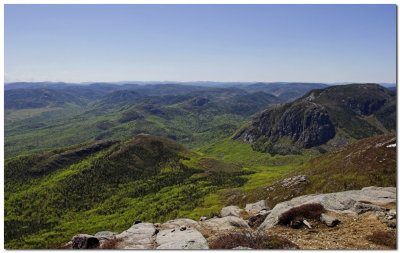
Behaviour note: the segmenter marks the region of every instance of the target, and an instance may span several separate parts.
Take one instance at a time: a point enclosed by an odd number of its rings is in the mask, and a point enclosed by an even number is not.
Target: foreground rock
[[[244,229],[248,229],[250,228],[246,221],[245,221],[241,218],[233,216],[226,216],[228,217],[218,218],[214,218],[204,221],[203,220],[200,224],[200,231],[204,234],[216,234],[229,231],[234,231]]]
[[[229,206],[222,208],[222,210],[220,212],[221,217],[234,216],[238,217],[240,216],[240,212],[243,210],[236,206]]]
[[[160,231],[157,235],[156,242],[158,246],[157,249],[209,249],[208,244],[206,240],[200,232],[195,229],[191,228],[186,228],[185,230],[175,229],[168,229]]]
[[[118,233],[109,231],[103,231],[96,233],[94,236],[100,240],[110,240],[114,238],[115,238]]]
[[[258,213],[263,210],[267,210],[266,211],[270,210],[270,209],[266,200],[262,200],[255,203],[246,204],[245,211],[252,215],[253,215]]]
[[[187,219],[184,218],[180,219],[171,220],[161,225],[161,228],[164,229],[179,229],[183,226],[190,228],[198,229],[200,226],[198,222],[191,219]]]
[[[154,249],[154,245],[155,239],[156,229],[152,223],[140,223],[134,225],[127,230],[116,236],[117,239],[122,240],[118,243],[116,248],[121,249]]]
[[[355,190],[335,193],[306,195],[294,198],[294,199],[277,204],[271,211],[271,212],[258,229],[264,230],[273,227],[277,222],[280,215],[286,211],[294,207],[305,204],[314,203],[320,203],[326,210],[340,213],[359,214],[368,211],[375,211],[384,209],[376,205],[383,205],[395,202],[396,200],[396,188],[392,187],[367,187],[360,190]],[[365,204],[370,203],[372,204]]]
[[[325,214],[321,214],[320,221],[321,219],[321,223],[322,222],[329,227],[333,227],[339,224],[340,222],[341,221],[335,218]]]

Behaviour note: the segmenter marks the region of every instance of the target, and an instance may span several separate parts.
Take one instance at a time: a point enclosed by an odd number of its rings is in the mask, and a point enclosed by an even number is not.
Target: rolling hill
[[[191,212],[203,203],[205,196],[222,188],[238,187],[247,180],[241,177],[249,173],[229,164],[199,155],[168,139],[142,134],[124,142],[116,141],[103,141],[79,145],[37,154],[6,159],[5,164],[5,248],[46,248],[58,246],[70,240],[71,236],[79,232],[91,233],[99,229],[123,230],[129,228],[133,219],[159,222],[185,215],[205,215]]]

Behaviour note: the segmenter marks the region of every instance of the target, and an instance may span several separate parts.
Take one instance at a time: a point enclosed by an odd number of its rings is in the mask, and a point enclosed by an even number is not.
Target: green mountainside
[[[110,141],[95,142],[33,155],[15,157],[5,160],[5,236],[6,248],[44,248],[55,247],[70,240],[71,236],[80,232],[91,233],[100,229],[112,229],[117,231],[126,229],[131,225],[132,219],[160,222],[187,215],[204,202],[205,196],[223,188],[232,188],[240,186],[247,180],[241,176],[252,172],[239,170],[238,167],[200,155],[188,150],[176,142],[164,138],[142,134],[126,142]]]

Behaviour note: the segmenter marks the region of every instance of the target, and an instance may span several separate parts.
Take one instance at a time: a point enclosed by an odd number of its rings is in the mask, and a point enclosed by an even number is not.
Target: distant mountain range
[[[286,84],[270,83],[261,83],[222,87],[175,84],[154,84],[150,85],[97,83],[82,85],[51,83],[42,83],[30,84],[21,83],[8,86],[15,88],[5,90],[5,128],[6,134],[5,143],[6,157],[12,156],[27,152],[32,152],[108,138],[117,138],[124,139],[139,133],[147,133],[171,138],[191,147],[200,146],[204,143],[227,137],[234,133],[237,129],[254,115],[269,106],[287,102],[300,97],[310,90],[327,87],[323,84],[295,83]]]

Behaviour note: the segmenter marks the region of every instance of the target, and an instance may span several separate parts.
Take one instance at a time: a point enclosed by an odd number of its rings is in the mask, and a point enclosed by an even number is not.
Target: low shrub
[[[245,220],[249,220],[252,216],[246,211],[245,210],[241,210],[239,214],[240,217]]]
[[[309,203],[311,204],[307,204],[301,205],[297,207],[292,208],[285,212],[280,215],[278,222],[278,224],[284,225],[288,225],[292,223],[293,222],[301,221],[305,219],[309,219],[314,220],[319,219],[321,214],[325,212],[325,209],[321,204],[317,203]]]
[[[396,249],[396,236],[394,232],[380,231],[376,231],[366,237],[366,239],[378,245],[380,245],[387,246],[391,248]]]
[[[101,245],[101,249],[115,249],[117,244],[119,244],[117,243],[123,240],[120,238],[113,238],[105,242]]]
[[[255,249],[298,249],[299,247],[295,244],[285,238],[277,236],[270,236],[266,234],[260,232],[254,233],[247,231],[241,231],[243,232],[238,232],[219,235],[216,239],[212,240],[209,244],[210,249],[230,249],[235,248],[240,246]]]

